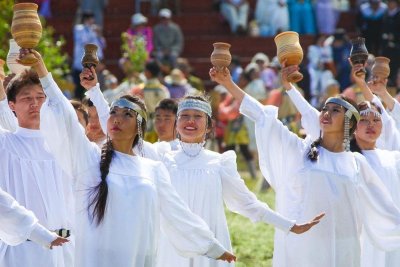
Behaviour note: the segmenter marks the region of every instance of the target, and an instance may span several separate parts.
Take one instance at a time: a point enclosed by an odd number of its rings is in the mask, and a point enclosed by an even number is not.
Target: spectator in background
[[[394,84],[396,77],[397,73],[400,67],[400,20],[400,13],[399,0],[388,0],[388,9],[383,19],[382,47],[382,55],[387,57],[391,59],[390,64],[391,72],[389,78]]]
[[[231,63],[228,68],[232,76],[232,80],[236,83],[239,83],[240,78],[243,72],[243,68],[242,68],[239,56],[233,55],[232,54],[232,58]]]
[[[196,94],[196,90],[190,85],[182,72],[178,69],[173,69],[170,74],[165,77],[164,80],[170,94],[170,97],[174,99],[178,99],[183,97],[188,94]]]
[[[316,13],[316,17],[318,32],[319,34],[323,34],[330,35],[334,33],[336,27],[338,16],[334,7],[333,2],[332,0],[317,0],[315,6]]]
[[[135,13],[131,18],[131,24],[130,28],[126,31],[128,35],[128,38],[131,39],[135,37],[139,38],[143,38],[148,55],[152,55],[151,54],[153,50],[153,32],[151,27],[147,25],[148,21],[147,17],[146,17],[140,13]],[[133,46],[132,42],[128,45]]]
[[[176,137],[175,122],[176,124],[176,115],[178,107],[176,100],[167,98],[160,101],[156,107],[155,110],[154,127],[158,137],[158,141],[160,142],[164,141],[169,143],[172,151],[178,150],[179,141]]]
[[[181,70],[184,74],[190,85],[198,91],[201,92],[205,92],[205,88],[202,79],[201,79],[193,74],[193,72],[192,68],[189,63],[189,61],[185,58],[178,58],[177,63],[177,68]]]
[[[160,21],[154,28],[154,34],[153,38],[154,50],[155,56],[160,63],[165,64],[165,63],[173,68],[176,67],[176,63],[177,59],[183,50],[183,46],[184,42],[182,33],[180,27],[171,20],[172,15],[170,10],[165,8],[166,9],[161,9],[159,13]]]
[[[260,75],[260,76],[264,83],[265,88],[266,86],[267,91],[271,91],[272,90],[280,87],[280,74],[281,66],[277,57],[276,55],[272,60],[268,66]]]
[[[257,22],[259,29],[259,35],[264,37],[269,36],[273,36],[280,32],[289,30],[289,17],[288,8],[285,0],[257,0],[255,12],[255,18]]]
[[[382,28],[383,18],[385,14],[387,9],[387,5],[379,0],[369,0],[369,1],[361,5],[357,16],[357,23],[359,30],[361,34],[365,39],[365,43],[367,48],[370,53],[377,55],[380,50],[380,45],[382,34]]]
[[[85,13],[89,12],[94,14],[95,22],[98,26],[99,25],[102,29],[104,24],[103,14],[104,10],[108,3],[108,0],[78,0],[79,4],[78,14],[79,12],[83,12]]]
[[[299,33],[300,34],[316,34],[316,29],[312,4],[312,0],[288,0],[287,2],[289,10],[290,29]]]
[[[98,46],[97,56],[101,61],[103,58],[103,50],[105,46],[105,40],[96,31],[96,26],[94,19],[94,14],[89,12],[82,13],[81,23],[74,26],[73,32],[74,44],[72,73],[75,86],[75,98],[82,99],[84,94],[85,90],[80,84],[80,80],[79,75],[83,68],[81,61],[84,54],[84,48],[85,44],[92,43]]]
[[[98,147],[102,147],[103,145],[107,140],[106,141],[106,136],[101,127],[99,115],[96,108],[93,103],[89,98],[85,97],[82,102],[87,108],[88,110],[88,121],[86,129],[86,135],[90,141],[96,143]]]
[[[116,95],[117,91],[118,90],[114,90],[118,87],[118,80],[114,74],[108,73],[105,77],[105,89],[103,92],[104,97],[110,105],[118,96]]]
[[[351,81],[350,80],[351,66],[348,61],[352,45],[349,40],[344,29],[340,28],[335,31],[334,35],[334,39],[332,45],[332,54],[334,63],[336,70],[336,78],[340,85],[340,88],[344,89],[351,85]]]
[[[244,0],[221,0],[220,11],[223,16],[227,21],[231,29],[232,33],[241,34],[246,34],[247,30],[248,22],[249,9],[249,5],[248,1]]]
[[[70,100],[70,102],[75,110],[77,114],[79,122],[85,130],[89,122],[88,120],[89,120],[88,110],[86,106],[80,101],[76,100]]]

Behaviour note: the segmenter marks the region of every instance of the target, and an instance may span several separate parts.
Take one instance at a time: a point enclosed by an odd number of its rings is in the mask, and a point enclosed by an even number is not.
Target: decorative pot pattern
[[[274,38],[275,43],[277,47],[277,55],[278,59],[281,64],[286,60],[286,66],[298,65],[302,62],[303,58],[303,51],[299,41],[299,36],[297,32],[290,31],[286,31],[279,34]],[[291,73],[288,77],[289,82],[297,82],[303,79],[303,75],[298,71]]]
[[[14,5],[13,9],[14,13],[12,21],[11,30],[12,35],[14,39],[20,47],[29,49],[37,46],[41,38],[42,34],[42,27],[37,11],[39,5],[32,3],[19,3]],[[25,65],[32,66],[37,62],[36,58],[32,55],[28,55],[20,61]]]
[[[210,58],[212,65],[218,69],[222,69],[223,67],[227,67],[229,66],[231,62],[231,58],[232,58],[229,50],[231,46],[230,44],[221,42],[217,42],[213,44],[214,48]]]
[[[376,56],[374,65],[372,67],[371,71],[373,76],[377,76],[380,77],[385,78],[389,77],[390,73],[390,69],[389,62],[390,64],[390,59],[386,57],[377,57]]]
[[[30,68],[29,66],[25,66],[18,63],[17,64],[16,58],[17,60],[19,56],[19,52],[20,48],[14,39],[10,39],[9,42],[9,49],[6,60],[7,65],[9,69],[12,73],[18,74],[24,71],[25,70]]]

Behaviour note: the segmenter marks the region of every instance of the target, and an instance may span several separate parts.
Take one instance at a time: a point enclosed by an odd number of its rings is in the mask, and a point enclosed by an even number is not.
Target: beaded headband
[[[332,103],[337,104],[343,107],[347,110],[345,114],[349,119],[353,116],[355,117],[358,122],[360,119],[360,114],[355,107],[346,101],[340,98],[336,97],[331,97],[326,100],[325,105],[329,103]]]
[[[194,99],[189,98],[182,101],[178,104],[178,107],[177,114],[184,110],[192,109],[204,112],[205,113],[211,118],[212,116],[212,112],[211,105],[207,102],[195,99]]]
[[[124,98],[120,98],[116,100],[111,104],[111,109],[113,109],[115,107],[123,108],[127,108],[132,110],[136,112],[138,114],[137,118],[141,123],[143,118],[146,122],[147,120],[147,116],[146,112],[142,110],[142,108],[138,105]]]
[[[372,109],[371,103],[368,101],[364,101],[364,103],[369,107],[366,109],[364,109],[360,111],[360,115],[363,116],[369,116],[371,113],[375,116],[373,117],[381,118],[381,113],[380,113],[376,110]]]

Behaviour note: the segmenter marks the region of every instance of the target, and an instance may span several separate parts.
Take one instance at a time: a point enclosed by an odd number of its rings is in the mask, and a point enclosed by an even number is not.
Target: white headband
[[[381,113],[380,113],[376,110],[372,109],[371,103],[368,101],[364,101],[364,102],[368,107],[369,108],[360,111],[360,115],[363,116],[369,116],[371,113],[375,116],[373,117],[381,118]]]
[[[137,118],[141,123],[142,119],[143,118],[146,122],[147,120],[147,115],[145,111],[138,105],[124,98],[120,98],[116,100],[111,104],[111,108],[109,109],[113,109],[115,107],[123,108],[127,108],[132,110],[136,112],[138,114]]]
[[[332,103],[337,104],[343,107],[347,110],[345,114],[349,119],[353,116],[355,117],[358,122],[360,119],[360,114],[355,107],[346,101],[340,98],[336,97],[331,97],[326,100],[325,105],[329,103]]]
[[[180,112],[184,110],[192,109],[204,112],[205,113],[211,118],[212,116],[212,112],[211,105],[207,102],[195,99],[190,98],[186,98],[188,99],[185,99],[178,104],[178,108],[177,112],[178,116]]]

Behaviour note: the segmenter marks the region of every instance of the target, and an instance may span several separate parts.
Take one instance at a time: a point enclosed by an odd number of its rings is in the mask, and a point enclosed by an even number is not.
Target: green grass
[[[226,213],[234,253],[237,257],[236,267],[268,267],[272,266],[273,245],[274,229],[272,226],[264,223],[252,223],[249,219],[245,217],[227,210]],[[273,190],[269,189],[265,193],[259,192],[256,190],[259,186],[260,181],[257,182],[249,179],[247,173],[243,172],[242,175],[248,187],[251,191],[255,192],[259,200],[267,203],[274,210],[274,194]],[[239,169],[242,169],[240,165],[239,163]]]

